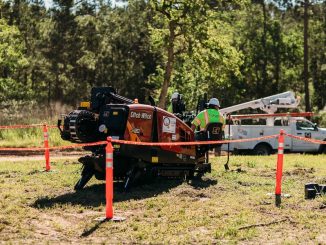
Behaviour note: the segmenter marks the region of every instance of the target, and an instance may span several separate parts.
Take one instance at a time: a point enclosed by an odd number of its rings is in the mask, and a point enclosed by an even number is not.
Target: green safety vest
[[[200,131],[201,131],[205,130],[206,126],[210,123],[217,123],[219,122],[223,124],[224,127],[225,121],[225,120],[218,110],[214,109],[207,109],[205,110],[200,112],[192,122],[196,127],[196,129],[199,125]]]

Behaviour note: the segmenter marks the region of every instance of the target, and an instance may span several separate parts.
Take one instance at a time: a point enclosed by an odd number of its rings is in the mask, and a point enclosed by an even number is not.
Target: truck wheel
[[[321,149],[321,154],[326,154],[326,145],[323,145]]]
[[[258,144],[260,145],[256,145],[254,149],[254,151],[253,149],[255,155],[270,155],[271,151],[271,147],[267,146],[269,145],[262,144]]]

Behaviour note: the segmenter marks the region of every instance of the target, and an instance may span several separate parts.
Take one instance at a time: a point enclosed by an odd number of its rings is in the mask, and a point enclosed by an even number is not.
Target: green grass
[[[266,194],[274,192],[275,180],[276,155],[268,156],[232,156],[230,163],[231,171],[225,172],[223,167],[226,157],[212,158],[213,168],[212,173],[205,175],[202,181],[195,181],[189,184],[174,180],[158,180],[152,183],[133,188],[130,193],[122,193],[115,188],[114,206],[116,215],[127,217],[125,222],[118,223],[108,222],[99,224],[94,218],[104,216],[105,209],[104,182],[93,179],[82,192],[73,192],[73,187],[80,175],[80,166],[76,160],[59,160],[51,163],[56,172],[47,173],[39,172],[44,165],[44,161],[32,161],[0,162],[0,240],[9,243],[46,243],[47,241],[65,243],[147,243],[161,244],[178,243],[185,244],[192,243],[209,244],[214,243],[221,244],[252,243],[256,244],[267,243],[288,244],[307,243],[312,244],[325,243],[326,196],[310,200],[304,200],[304,184],[308,182],[326,183],[326,157],[322,155],[301,155],[291,154],[285,155],[284,164],[283,193],[291,194],[291,198],[282,198],[281,209],[274,206],[274,198]],[[264,223],[266,226],[251,226]],[[282,222],[270,224],[278,221]]]
[[[0,147],[43,147],[44,145],[43,140],[44,142],[43,133],[43,126],[40,127],[20,129],[0,129]],[[58,128],[48,128],[49,138],[49,142],[50,146],[56,146],[69,145],[70,143],[61,139],[60,132]]]

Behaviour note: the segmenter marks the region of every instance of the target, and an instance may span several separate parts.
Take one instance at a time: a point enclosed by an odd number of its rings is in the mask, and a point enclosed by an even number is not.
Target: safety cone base
[[[282,193],[281,195],[280,193],[280,196],[286,198],[290,198],[291,196],[291,194]],[[265,195],[272,197],[276,196],[278,194],[272,193],[268,193]]]
[[[118,216],[113,216],[113,218],[109,219],[111,218],[102,217],[96,218],[95,221],[103,222],[110,221],[117,222],[121,222],[126,220],[126,218]]]
[[[47,173],[55,173],[59,171],[55,170],[49,170],[43,169],[45,170],[41,170],[38,172]]]

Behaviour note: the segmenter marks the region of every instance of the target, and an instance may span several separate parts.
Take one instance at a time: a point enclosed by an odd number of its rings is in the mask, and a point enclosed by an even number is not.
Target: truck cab
[[[280,117],[276,116],[272,117],[274,122],[273,125],[266,125],[266,120],[263,118],[256,118],[256,123],[249,125],[243,125],[240,119],[237,123],[230,126],[230,133],[227,126],[225,132],[226,137],[232,139],[238,139],[255,138],[278,134],[282,128],[286,133],[301,137],[321,140],[326,141],[326,129],[318,127],[315,124],[303,117]],[[230,143],[229,150],[232,152],[243,152],[245,151],[260,155],[267,155],[276,151],[278,146],[277,138],[270,139],[265,139],[257,141],[234,143]],[[325,145],[316,144],[306,141],[285,137],[284,147],[285,151],[292,152],[299,152],[322,153],[326,153]],[[227,150],[227,145],[223,145],[222,150]]]
[[[302,137],[315,139],[322,140],[326,140],[326,129],[324,128],[320,128],[314,123],[304,118],[293,118],[291,122],[290,121],[291,129],[291,134]],[[292,151],[305,152],[320,152],[325,151],[323,145],[314,144],[306,141],[296,140],[298,139],[292,139]]]
[[[286,133],[301,137],[321,140],[326,141],[326,129],[320,128],[305,118],[305,116],[312,116],[312,112],[300,113],[281,113],[275,114],[278,109],[297,109],[300,102],[300,97],[295,97],[295,94],[291,90],[283,93],[277,94],[236,105],[220,109],[220,112],[226,117],[230,117],[234,123],[230,128],[230,133],[227,126],[225,129],[226,138],[235,139],[254,138],[278,134],[282,128]],[[277,150],[278,143],[276,138],[263,140],[237,143],[230,144],[229,149],[232,151],[252,151],[256,154],[263,155],[267,155]],[[285,137],[284,149],[291,152],[321,152],[325,153],[326,149],[325,145],[316,144],[306,141]],[[258,109],[264,112],[264,114],[230,115],[232,113],[249,109]],[[245,123],[249,119],[254,119],[254,123]],[[224,150],[228,149],[227,145],[225,145],[221,148]]]

